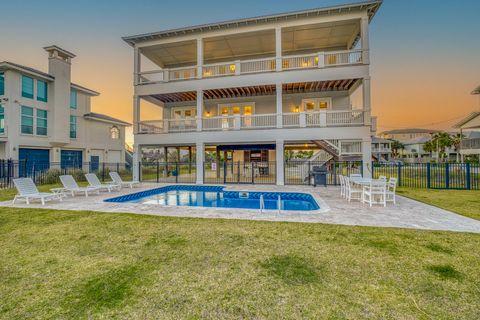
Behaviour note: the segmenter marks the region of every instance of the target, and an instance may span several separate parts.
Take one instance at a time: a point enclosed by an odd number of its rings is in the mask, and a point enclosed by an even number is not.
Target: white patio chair
[[[350,174],[349,177],[351,179],[358,179],[362,178],[362,175],[360,174]]]
[[[351,181],[349,177],[344,177],[345,184],[346,190],[345,188],[346,193],[345,196],[349,203],[352,199],[362,201],[363,199],[363,191],[360,185],[356,184]]]
[[[89,184],[89,186],[94,187],[100,190],[105,190],[109,192],[113,190],[120,190],[121,186],[120,185],[113,182],[109,183],[101,183],[96,174],[90,173],[86,174],[85,175],[85,176]]]
[[[13,182],[18,192],[15,196],[13,200],[13,204],[15,204],[16,200],[21,199],[25,199],[26,204],[30,204],[30,200],[36,199],[40,199],[43,206],[45,203],[45,201],[52,200],[57,200],[62,201],[62,198],[60,194],[40,192],[31,178],[19,178],[17,179],[13,179]]]
[[[396,194],[397,178],[393,178],[393,177],[388,180],[386,188],[386,201],[389,202],[393,202],[393,204],[396,204]]]
[[[80,187],[71,175],[63,175],[59,177],[65,191],[66,192],[70,193],[73,197],[78,193],[83,193],[87,198],[89,194],[94,192],[98,194],[99,193],[99,189],[95,187],[87,186],[89,187]]]
[[[378,180],[383,181],[387,182],[385,181],[387,181],[387,177],[383,175],[382,175],[380,176],[379,176]]]
[[[363,186],[363,191],[362,202],[367,203],[372,207],[373,204],[383,204],[384,208],[386,205],[386,182],[379,180],[372,180],[369,185]]]
[[[340,184],[341,190],[340,188],[341,194],[341,196],[344,197],[346,196],[346,190],[345,181],[345,177],[343,175],[339,175]]]
[[[133,186],[137,185],[141,182],[137,181],[123,181],[120,175],[116,172],[109,172],[109,174],[111,178],[114,183],[121,186],[121,187],[126,186],[133,188]]]

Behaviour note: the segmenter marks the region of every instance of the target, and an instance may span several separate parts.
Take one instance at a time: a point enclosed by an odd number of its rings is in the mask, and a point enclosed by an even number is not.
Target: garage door
[[[61,150],[61,167],[64,168],[82,168],[82,163],[83,155],[82,151],[72,150]]]
[[[48,170],[50,164],[49,162],[50,158],[48,149],[37,149],[23,148],[19,148],[19,172],[20,176],[30,176],[34,172],[38,172],[42,170]]]

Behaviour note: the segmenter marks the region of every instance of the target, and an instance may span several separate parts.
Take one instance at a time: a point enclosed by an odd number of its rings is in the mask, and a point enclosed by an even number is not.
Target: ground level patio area
[[[61,202],[49,202],[44,206],[38,203],[27,205],[23,203],[14,204],[10,201],[1,202],[0,206],[13,207],[33,207],[66,210],[86,210],[93,211],[143,214],[165,216],[207,218],[241,219],[275,221],[318,223],[336,224],[362,226],[393,227],[434,230],[442,230],[480,233],[480,221],[472,219],[432,206],[403,197],[397,195],[397,205],[390,204],[385,208],[381,206],[370,207],[357,201],[348,202],[340,196],[339,187],[333,186],[325,187],[257,185],[227,185],[225,189],[232,190],[263,191],[301,192],[312,193],[321,207],[321,211],[316,213],[296,211],[264,211],[244,209],[162,206],[128,203],[110,203],[102,201],[108,198],[167,185],[168,184],[149,184],[145,183],[140,187],[129,189],[125,188],[118,192],[108,193],[104,192],[99,195],[92,195],[87,198],[80,196],[66,198]]]

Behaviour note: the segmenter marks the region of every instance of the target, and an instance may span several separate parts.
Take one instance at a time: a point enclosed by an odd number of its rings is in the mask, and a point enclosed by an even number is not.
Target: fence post
[[[333,167],[334,181],[334,185],[337,185],[337,179],[336,166],[336,162],[334,159],[333,163]]]
[[[363,177],[364,174],[363,169],[363,160],[361,160],[360,163],[360,168],[361,176]]]
[[[240,167],[241,169],[240,161],[238,161],[237,164],[237,183],[240,183]]]
[[[227,164],[225,160],[224,160],[223,165],[224,173],[223,171],[224,178],[224,182],[222,183],[226,184],[227,168]]]
[[[35,170],[35,162],[33,162],[32,165],[32,178],[35,184],[36,175]]]
[[[397,174],[398,178],[398,186],[401,186],[402,184],[402,177],[401,179],[402,172],[402,165],[403,164],[399,163],[396,165],[398,166],[397,170],[398,170]]]
[[[308,165],[308,171],[307,173],[308,185],[311,185],[311,174],[310,176],[311,170],[311,161],[309,160],[307,161]]]
[[[446,173],[445,180],[445,188],[448,189],[450,188],[450,183],[449,168],[449,164],[447,161],[445,164],[445,175]]]
[[[159,183],[159,160],[157,160],[156,173],[156,183]]]
[[[178,162],[176,162],[175,164],[176,166],[176,170],[175,168],[176,172],[176,178],[175,176],[176,180],[175,178],[176,183],[178,183],[178,178],[180,173],[179,170]]]
[[[254,169],[255,165],[255,162],[251,162],[251,174],[252,184],[254,184],[255,178],[255,167]]]
[[[143,179],[142,174],[142,166],[141,168],[142,164],[140,160],[138,163],[138,177],[140,182],[143,180],[142,177]],[[133,173],[132,176],[133,178]]]
[[[466,163],[466,184],[467,190],[471,190],[471,174],[470,176],[471,172],[470,163]]]
[[[431,187],[431,163],[427,163],[427,188],[430,189]]]
[[[102,181],[106,180],[105,179],[105,162],[103,162],[102,165]]]
[[[116,168],[118,174],[119,171],[119,164],[117,161]]]

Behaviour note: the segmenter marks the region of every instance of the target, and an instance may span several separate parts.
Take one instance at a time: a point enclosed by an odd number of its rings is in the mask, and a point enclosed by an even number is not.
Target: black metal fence
[[[338,176],[341,175],[348,175],[356,173],[363,174],[362,170],[362,161],[328,161],[330,162],[316,161],[289,160],[285,162],[284,170],[285,182],[286,185],[311,185],[310,173],[315,166],[326,166],[327,170],[327,185],[338,185],[340,182]]]
[[[255,162],[233,161],[222,161],[220,162],[204,162],[204,182],[210,184],[220,183],[225,184],[231,183],[244,184],[276,184],[276,162],[272,161]]]
[[[95,173],[101,181],[110,181],[109,172],[114,171],[118,172],[124,180],[132,180],[132,172],[130,166],[126,163],[113,163],[85,162],[81,164],[70,164],[51,162],[37,162],[6,160],[0,160],[0,189],[13,188],[13,179],[21,177],[27,177],[32,178],[37,185],[56,184],[60,184],[59,176],[65,174],[72,175],[78,181],[85,181],[85,173]]]
[[[141,162],[139,165],[140,181],[146,182],[167,183],[196,183],[196,174],[197,168],[195,162]]]
[[[377,178],[382,175],[389,177],[396,177],[398,180],[398,185],[403,187],[420,188],[443,189],[472,190],[480,190],[480,164],[460,163],[421,163],[393,164],[373,163],[372,168],[372,177]]]

